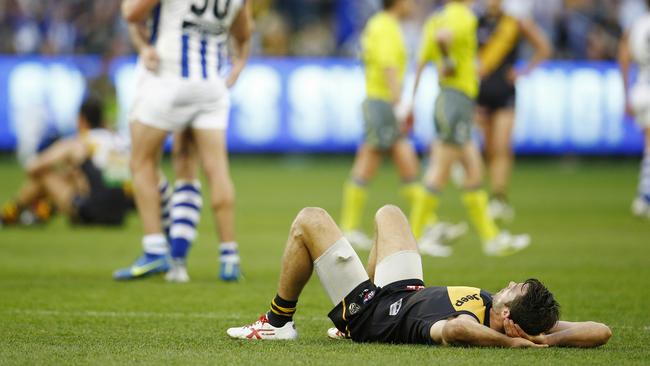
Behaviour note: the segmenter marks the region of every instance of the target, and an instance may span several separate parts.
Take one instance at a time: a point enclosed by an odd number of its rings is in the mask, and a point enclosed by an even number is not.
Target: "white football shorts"
[[[223,79],[209,80],[192,80],[168,76],[160,76],[139,65],[136,74],[136,89],[135,98],[129,116],[130,122],[138,122],[167,131],[180,131],[188,128],[197,129],[212,129],[225,130],[228,124],[230,105],[229,91]]]

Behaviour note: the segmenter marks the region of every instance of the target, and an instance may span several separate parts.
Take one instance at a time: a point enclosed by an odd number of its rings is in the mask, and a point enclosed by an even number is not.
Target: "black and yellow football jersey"
[[[488,292],[479,288],[459,286],[443,286],[425,287],[421,280],[406,280],[394,283],[382,288],[377,287],[369,281],[364,282],[349,294],[329,315],[338,329],[347,334],[355,341],[364,342],[432,344],[430,329],[436,322],[463,314],[473,316],[479,323],[489,326],[489,315],[492,304],[492,297]]]
[[[478,101],[479,106],[495,109],[514,105],[515,88],[509,75],[517,60],[520,40],[520,28],[517,20],[510,16],[503,14],[498,17],[483,16],[479,18],[477,34],[479,45],[479,60],[483,69],[487,72],[481,82]]]

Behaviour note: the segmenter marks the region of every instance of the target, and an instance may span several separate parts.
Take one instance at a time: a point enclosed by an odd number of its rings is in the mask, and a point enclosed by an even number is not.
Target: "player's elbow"
[[[464,321],[457,319],[447,321],[442,330],[442,338],[443,344],[455,344],[462,343],[468,333],[468,330]]]
[[[121,9],[122,15],[126,22],[131,23],[137,23],[145,21],[148,15],[148,14],[140,11],[134,6],[132,2],[128,1],[123,1]]]
[[[593,346],[596,347],[606,344],[612,336],[612,332],[610,328],[606,325],[601,323],[593,322],[589,322],[593,330],[592,335],[593,333],[593,342],[594,342]]]

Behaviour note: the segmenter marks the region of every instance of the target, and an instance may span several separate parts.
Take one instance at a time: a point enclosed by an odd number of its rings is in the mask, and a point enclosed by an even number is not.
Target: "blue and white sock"
[[[170,213],[171,219],[170,241],[172,258],[176,260],[185,260],[189,249],[192,243],[197,237],[197,228],[200,218],[200,212],[202,205],[202,200],[199,180],[191,181],[186,181],[180,180],[176,182],[174,191],[171,200],[171,209]]]
[[[643,198],[647,203],[650,203],[650,150],[646,150],[644,156],[644,157],[641,163],[641,168],[639,180],[638,193],[639,197]]]
[[[159,184],[159,188],[161,203],[161,221],[163,229],[165,236],[169,239],[170,234],[171,220],[170,216],[171,202],[171,198],[173,192],[166,177],[163,176]]]

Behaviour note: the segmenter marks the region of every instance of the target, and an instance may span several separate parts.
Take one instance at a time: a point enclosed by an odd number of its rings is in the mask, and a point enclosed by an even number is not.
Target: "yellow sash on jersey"
[[[484,324],[486,307],[484,303],[483,299],[480,295],[481,290],[479,288],[469,287],[463,287],[457,286],[455,287],[447,287],[448,294],[451,304],[456,311],[464,311],[475,315],[481,324]]]

